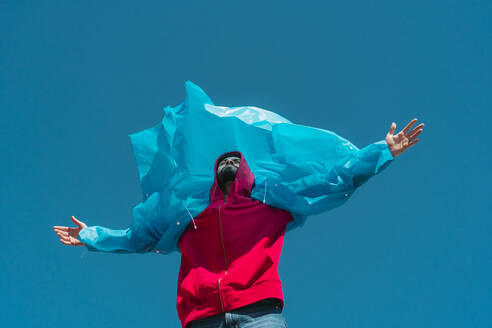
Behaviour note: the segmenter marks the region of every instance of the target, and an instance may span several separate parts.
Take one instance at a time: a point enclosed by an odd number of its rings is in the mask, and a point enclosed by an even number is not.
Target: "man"
[[[177,305],[178,315],[184,327],[286,327],[285,321],[282,315],[283,299],[280,279],[278,275],[278,264],[285,232],[288,224],[295,219],[289,211],[270,206],[257,199],[251,198],[252,190],[255,186],[255,177],[242,154],[236,151],[221,155],[217,160],[214,168],[215,178],[209,194],[209,204],[201,213],[197,215],[180,236],[178,243],[181,254],[181,263],[178,281]],[[419,141],[418,136],[422,132],[424,123],[411,130],[417,119],[413,119],[402,131],[395,135],[396,124],[393,122],[385,140],[387,147],[380,152],[390,152],[393,158],[400,155]],[[85,245],[78,234],[84,229],[88,229],[86,224],[72,217],[77,228],[55,226],[54,229],[63,244],[75,246]],[[365,155],[362,151],[362,160],[373,159],[375,169],[368,171],[355,169],[349,178],[355,188],[368,179],[373,172],[379,172],[389,160],[380,160],[385,156],[377,157]],[[338,172],[337,179],[347,179],[346,174]],[[92,247],[98,247],[97,243],[92,243]]]

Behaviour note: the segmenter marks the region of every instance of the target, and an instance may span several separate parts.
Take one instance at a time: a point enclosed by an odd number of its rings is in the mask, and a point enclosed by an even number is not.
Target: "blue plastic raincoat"
[[[82,229],[78,237],[90,250],[112,252],[148,252],[167,253],[177,250],[177,241],[186,227],[209,203],[209,189],[214,180],[213,166],[218,156],[229,151],[241,151],[255,176],[255,183],[251,197],[272,206],[289,211],[294,218],[287,230],[302,225],[308,216],[318,214],[342,205],[356,189],[372,176],[382,171],[394,159],[385,141],[376,142],[360,150],[349,141],[330,131],[295,124],[275,113],[256,107],[231,107],[215,106],[206,93],[188,80],[185,84],[186,100],[177,107],[165,107],[163,120],[154,127],[130,135],[143,193],[143,201],[133,208],[134,222],[129,229],[115,230],[97,226]]]

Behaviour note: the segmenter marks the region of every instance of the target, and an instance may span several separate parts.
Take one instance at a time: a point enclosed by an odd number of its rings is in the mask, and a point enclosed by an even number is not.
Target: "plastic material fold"
[[[302,225],[308,216],[318,214],[342,205],[358,187],[374,175],[382,171],[393,159],[385,141],[376,142],[360,150],[349,141],[330,131],[296,124],[271,111],[252,106],[234,107],[215,106],[205,92],[190,81],[185,83],[186,99],[180,106],[164,108],[164,115],[160,123],[148,129],[129,135],[137,165],[143,200],[133,210],[134,223],[128,229],[116,230],[96,226],[83,229],[78,237],[92,250],[111,252],[153,252],[167,253],[177,250],[177,241],[190,221],[209,205],[209,189],[214,181],[214,164],[218,156],[228,151],[240,151],[246,159],[255,177],[255,185],[250,196],[269,205],[290,211],[294,217],[288,229]]]

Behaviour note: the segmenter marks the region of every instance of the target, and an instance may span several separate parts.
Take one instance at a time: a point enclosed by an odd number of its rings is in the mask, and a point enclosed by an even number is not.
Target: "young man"
[[[392,124],[385,140],[371,144],[360,150],[349,141],[330,131],[296,124],[273,112],[252,106],[232,107],[216,106],[203,90],[188,80],[185,84],[187,96],[183,103],[175,107],[165,107],[162,121],[152,128],[130,135],[142,189],[143,201],[133,208],[133,224],[128,229],[116,230],[98,226],[89,227],[72,216],[77,227],[53,227],[63,244],[76,246],[85,245],[91,251],[118,252],[152,252],[164,254],[178,250],[182,253],[178,282],[177,311],[183,327],[285,327],[285,322],[281,314],[283,303],[282,289],[278,273],[278,264],[285,231],[302,225],[307,217],[321,213],[342,205],[360,185],[383,170],[396,157],[418,142],[417,136],[422,132],[423,123],[411,130],[417,119],[412,120],[402,131],[395,135],[396,123]],[[223,154],[226,150],[241,150]],[[216,165],[211,173],[213,160]]]
[[[177,306],[178,314],[183,327],[286,327],[285,321],[282,315],[283,301],[281,284],[278,272],[278,264],[287,225],[295,219],[289,211],[274,207],[252,197],[252,191],[255,186],[255,177],[246,160],[239,151],[222,154],[216,161],[214,171],[215,177],[209,193],[209,204],[202,212],[198,214],[180,235],[178,243],[181,254],[181,263],[178,281]],[[413,119],[400,133],[394,135],[396,124],[392,124],[385,140],[385,147],[361,153],[358,159],[364,163],[363,169],[358,168],[356,163],[350,174],[343,172],[335,172],[335,180],[350,180],[353,189],[364,183],[371,176],[384,168],[392,158],[399,155],[418,142],[417,136],[422,132],[423,124],[411,129],[417,119]],[[89,249],[107,251],[151,251],[156,241],[138,241],[144,246],[138,249],[120,241],[131,239],[131,231],[115,232],[110,230],[97,232],[97,239],[87,235],[91,233],[86,224],[72,217],[77,227],[54,226],[62,244],[76,246],[85,245],[84,241],[90,243]],[[108,248],[107,243],[113,243],[118,240],[118,248]],[[371,169],[366,167],[369,160]]]

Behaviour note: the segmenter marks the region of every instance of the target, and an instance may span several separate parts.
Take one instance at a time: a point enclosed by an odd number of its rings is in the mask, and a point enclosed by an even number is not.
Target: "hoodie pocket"
[[[236,290],[242,290],[247,289],[254,284],[264,280],[272,279],[268,274],[274,264],[274,262],[268,254],[261,250],[255,254],[249,254],[231,265],[226,280],[227,285]]]
[[[193,269],[186,277],[182,282],[180,287],[182,292],[183,296],[189,300],[194,302],[201,303],[206,302],[207,298],[216,291],[217,287],[216,285],[218,277],[218,274],[210,272],[200,267]]]

